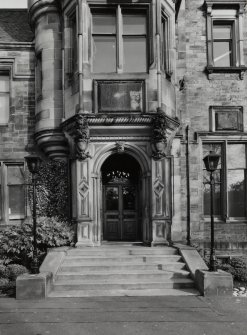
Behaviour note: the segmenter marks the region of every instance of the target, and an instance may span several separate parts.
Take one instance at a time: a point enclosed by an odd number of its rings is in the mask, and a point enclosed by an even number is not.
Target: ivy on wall
[[[51,161],[43,161],[37,174],[37,216],[44,217],[55,217],[62,222],[66,222],[70,221],[69,201],[69,187],[68,170],[68,166],[67,162],[57,161],[49,160]],[[32,211],[32,189],[30,186],[28,195],[30,207]]]

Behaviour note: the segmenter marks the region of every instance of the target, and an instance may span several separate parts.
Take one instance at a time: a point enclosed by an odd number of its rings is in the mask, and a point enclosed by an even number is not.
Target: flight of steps
[[[157,247],[153,248],[140,246],[111,246],[106,246],[91,248],[74,249],[68,250],[66,255],[55,277],[54,286],[52,291],[49,296],[52,297],[72,297],[107,296],[149,296],[172,295],[199,295],[198,291],[194,287],[194,283],[181,258],[178,254],[176,248],[166,247]]]

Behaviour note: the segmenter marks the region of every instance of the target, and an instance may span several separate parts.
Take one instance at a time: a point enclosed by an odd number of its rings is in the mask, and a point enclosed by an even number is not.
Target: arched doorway
[[[141,239],[142,232],[141,223],[141,184],[140,180],[141,170],[139,163],[131,156],[127,154],[114,154],[106,159],[101,168],[103,189],[103,240],[110,241],[137,241]]]

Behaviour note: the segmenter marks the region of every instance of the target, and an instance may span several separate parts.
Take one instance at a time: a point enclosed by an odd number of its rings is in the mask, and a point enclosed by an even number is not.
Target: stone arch
[[[140,180],[142,187],[142,194],[140,195],[141,203],[141,210],[142,216],[140,220],[142,227],[141,239],[145,241],[149,240],[151,235],[150,219],[151,187],[151,157],[148,156],[143,149],[134,144],[130,143],[123,143],[124,149],[122,152],[132,157],[136,160],[140,167],[141,177],[140,175]],[[101,215],[103,208],[103,204],[101,180],[101,172],[103,163],[113,154],[119,153],[119,143],[114,143],[106,144],[104,147],[97,151],[94,157],[92,167],[93,187],[95,215],[94,228],[94,244],[101,244],[103,233],[103,219]]]
[[[136,161],[140,164],[141,170],[143,175],[149,173],[149,172],[151,168],[149,163],[150,159],[144,151],[136,145],[127,143],[124,143],[124,153],[129,155],[136,159]],[[99,175],[101,170],[101,168],[106,159],[113,154],[118,153],[118,151],[116,143],[112,144],[109,144],[97,152],[94,158],[94,163],[93,170],[94,174]]]

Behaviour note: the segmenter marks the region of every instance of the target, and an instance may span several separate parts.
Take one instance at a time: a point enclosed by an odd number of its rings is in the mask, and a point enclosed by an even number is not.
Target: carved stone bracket
[[[153,121],[152,144],[153,151],[153,155],[152,155],[154,159],[158,160],[163,158],[170,154],[171,145],[174,137],[180,125],[179,121],[169,117],[160,109],[158,109],[157,114],[154,116]]]
[[[73,138],[75,147],[75,155],[76,159],[82,161],[88,158],[91,158],[91,154],[90,156],[88,149],[90,141],[90,134],[89,129],[88,122],[87,118],[83,115],[81,114],[77,114],[72,118],[68,120],[62,125],[64,130],[69,136]]]

